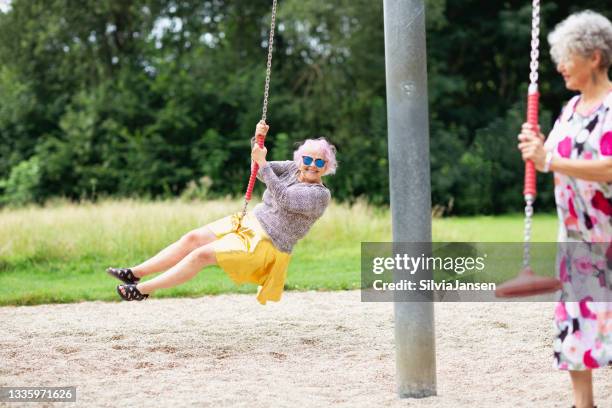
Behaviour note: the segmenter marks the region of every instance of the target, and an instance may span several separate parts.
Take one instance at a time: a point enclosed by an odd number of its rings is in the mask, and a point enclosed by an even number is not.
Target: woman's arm
[[[564,174],[573,177],[587,181],[612,183],[612,159],[594,160],[570,159],[559,157],[553,157],[550,166],[550,170]]]
[[[269,162],[272,168],[276,175],[280,176],[286,172],[291,169],[292,161],[288,160],[286,161],[273,161]],[[256,132],[267,132],[267,127],[263,127],[264,125],[260,123],[257,126]],[[255,135],[251,140],[251,149],[255,148],[256,140]],[[259,171],[256,176],[260,181],[264,181]],[[251,166],[253,166],[254,161],[252,159]]]
[[[293,161],[269,161],[271,162],[267,162],[277,176],[281,176],[282,175],[288,171],[290,171],[292,168]],[[261,174],[261,167],[260,165],[260,170],[257,175],[257,177],[260,181],[264,182],[264,180]]]
[[[275,199],[279,206],[290,212],[316,216],[322,213],[328,205],[331,198],[328,190],[323,187],[300,185],[295,185],[288,187],[280,181],[270,165],[267,163],[259,168],[268,189]]]
[[[255,128],[255,135],[251,139],[251,154],[254,148],[257,141],[257,135],[267,135],[270,128],[264,121],[260,121]],[[280,176],[282,174],[288,169],[288,165],[289,161],[274,161],[270,163],[275,173]],[[257,172],[256,176],[260,181],[264,181],[262,180],[260,172]],[[251,169],[253,168],[254,160],[251,159]],[[265,153],[264,156],[265,159]]]
[[[612,183],[612,158],[597,160],[572,159],[554,156],[550,164],[549,170],[587,181]],[[546,162],[547,151],[544,147],[543,138],[543,134],[537,134],[528,124],[524,124],[519,138],[520,142],[518,146],[521,151],[524,160],[532,160],[535,166],[538,171],[544,171]]]

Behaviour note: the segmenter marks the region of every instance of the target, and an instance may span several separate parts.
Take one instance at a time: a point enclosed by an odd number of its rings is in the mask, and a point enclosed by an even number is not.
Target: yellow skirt
[[[273,244],[271,239],[253,214],[247,213],[241,223],[239,213],[225,217],[208,225],[218,239],[210,244],[213,248],[216,255],[217,263],[236,284],[253,283],[261,286],[256,299],[262,304],[266,304],[266,301],[279,301],[283,291],[286,278],[287,270],[291,255],[277,249]]]

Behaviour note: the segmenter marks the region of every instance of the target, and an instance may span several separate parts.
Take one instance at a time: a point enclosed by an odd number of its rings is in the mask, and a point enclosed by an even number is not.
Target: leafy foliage
[[[78,0],[13,0],[10,9],[0,16],[0,44],[0,172],[2,204],[43,201],[55,196],[93,200],[100,196],[147,197],[240,195],[245,187],[249,166],[249,139],[260,116],[271,0]],[[514,139],[524,116],[530,30],[530,3],[523,0],[498,2],[427,0],[432,193],[433,203],[446,207],[447,213],[497,213],[521,210],[522,166]],[[367,0],[281,0],[279,4],[268,122],[272,125],[268,145],[272,159],[288,159],[296,143],[308,137],[326,136],[338,146],[340,168],[327,182],[337,200],[353,201],[363,196],[375,204],[387,205],[389,196],[386,128],[384,39],[382,2]],[[547,129],[568,96],[543,46],[541,71],[542,125]],[[543,5],[543,33],[578,7],[565,0]],[[551,180],[542,178],[539,207],[552,207]],[[586,0],[580,5],[611,16],[612,9],[601,2]]]

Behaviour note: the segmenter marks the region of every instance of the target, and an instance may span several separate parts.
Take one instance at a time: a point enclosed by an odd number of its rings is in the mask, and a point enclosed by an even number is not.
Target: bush
[[[29,159],[19,163],[11,169],[8,179],[0,180],[0,189],[2,193],[0,196],[0,204],[5,205],[17,206],[35,202],[39,200],[41,174],[40,169],[40,162],[38,156],[34,156]]]

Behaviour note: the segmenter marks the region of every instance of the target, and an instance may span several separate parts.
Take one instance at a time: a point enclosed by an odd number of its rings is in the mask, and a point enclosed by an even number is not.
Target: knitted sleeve
[[[320,216],[325,210],[331,199],[331,195],[328,189],[321,185],[307,185],[302,183],[288,186],[281,182],[272,167],[268,164],[262,168],[260,172],[267,187],[270,192],[279,206],[290,212],[314,216]]]
[[[294,166],[293,165],[293,161],[271,161],[267,162],[270,166],[275,174],[279,177],[288,171],[292,171]],[[261,168],[257,175],[257,177],[260,181],[264,182],[262,175]]]

